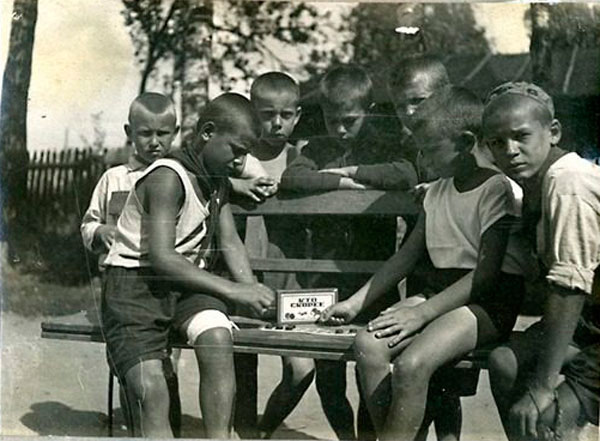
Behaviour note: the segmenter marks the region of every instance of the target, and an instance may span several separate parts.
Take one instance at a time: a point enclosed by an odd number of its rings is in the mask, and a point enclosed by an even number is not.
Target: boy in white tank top
[[[235,388],[231,323],[226,315],[231,304],[245,305],[259,315],[265,312],[274,299],[273,290],[255,282],[245,249],[237,233],[227,199],[230,176],[241,166],[248,151],[260,135],[260,124],[248,100],[237,94],[224,94],[209,103],[201,112],[193,143],[163,159],[156,161],[137,181],[118,222],[115,241],[106,260],[107,276],[103,291],[103,326],[106,337],[109,362],[126,388],[132,409],[134,436],[157,437],[172,437],[168,419],[169,395],[164,372],[169,369],[169,334],[172,329],[183,334],[194,348],[200,369],[200,405],[207,438],[230,439]],[[212,265],[218,252],[231,274],[231,280],[212,274]]]

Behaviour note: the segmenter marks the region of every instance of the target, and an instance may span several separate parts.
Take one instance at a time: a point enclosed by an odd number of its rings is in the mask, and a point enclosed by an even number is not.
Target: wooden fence
[[[40,226],[45,230],[57,223],[67,220],[78,222],[88,206],[93,190],[100,176],[106,168],[102,159],[93,154],[90,149],[70,149],[59,151],[35,151],[30,157],[27,173],[27,193],[22,205],[23,210],[27,217],[28,221]]]

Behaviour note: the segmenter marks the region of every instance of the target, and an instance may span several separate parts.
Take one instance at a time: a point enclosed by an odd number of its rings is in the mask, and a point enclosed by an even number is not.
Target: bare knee
[[[293,384],[308,383],[313,381],[315,374],[315,369],[313,359],[295,358],[291,358],[284,361],[284,374]]]
[[[366,367],[371,367],[375,365],[388,365],[390,362],[390,351],[387,345],[387,341],[383,339],[379,339],[375,338],[374,334],[363,329],[358,332],[354,342],[354,353],[360,370],[361,366]]]
[[[131,368],[126,375],[126,386],[128,397],[135,402],[143,404],[149,402],[154,403],[164,398],[168,399],[168,390],[162,366],[162,360],[151,360],[139,364]]]
[[[231,331],[227,328],[221,327],[217,327],[205,331],[196,338],[194,346],[211,350],[232,348],[233,342]]]
[[[488,362],[489,375],[493,380],[502,381],[512,381],[517,377],[518,367],[517,360],[513,351],[508,347],[502,346],[494,349],[489,355]]]
[[[414,352],[405,351],[396,358],[393,363],[393,375],[394,383],[405,384],[411,384],[420,381],[429,381],[430,378],[436,367],[431,364],[428,360],[419,354]]]

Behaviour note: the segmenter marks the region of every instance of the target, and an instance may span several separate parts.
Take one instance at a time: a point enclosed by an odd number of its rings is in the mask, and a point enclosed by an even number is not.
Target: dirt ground
[[[108,376],[103,344],[41,339],[40,324],[48,315],[35,315],[4,311],[0,317],[1,366],[0,413],[0,436],[59,436],[86,437],[107,436],[106,394]],[[462,440],[467,441],[484,441],[505,440],[490,392],[487,372],[481,375],[477,397],[463,399],[464,419]],[[336,439],[324,416],[313,384],[299,405],[274,436],[280,439]],[[185,384],[181,389],[183,416],[183,437],[202,437],[202,427],[197,399],[197,373],[192,351],[183,351],[180,363],[180,382]],[[280,377],[280,362],[277,357],[261,356],[259,362],[259,412],[263,411],[266,400]],[[348,365],[349,385],[348,395],[355,409],[358,403],[353,365]],[[597,428],[589,427],[580,440],[597,441]],[[118,416],[116,436],[126,436]],[[432,430],[428,439],[436,439]]]

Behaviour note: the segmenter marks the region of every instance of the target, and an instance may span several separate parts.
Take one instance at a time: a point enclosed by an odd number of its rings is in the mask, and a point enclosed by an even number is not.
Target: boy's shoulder
[[[559,194],[576,194],[581,196],[591,193],[600,197],[600,166],[593,163],[580,157],[577,153],[571,152],[558,159],[548,170],[544,178],[544,184],[543,188],[548,192]]]

